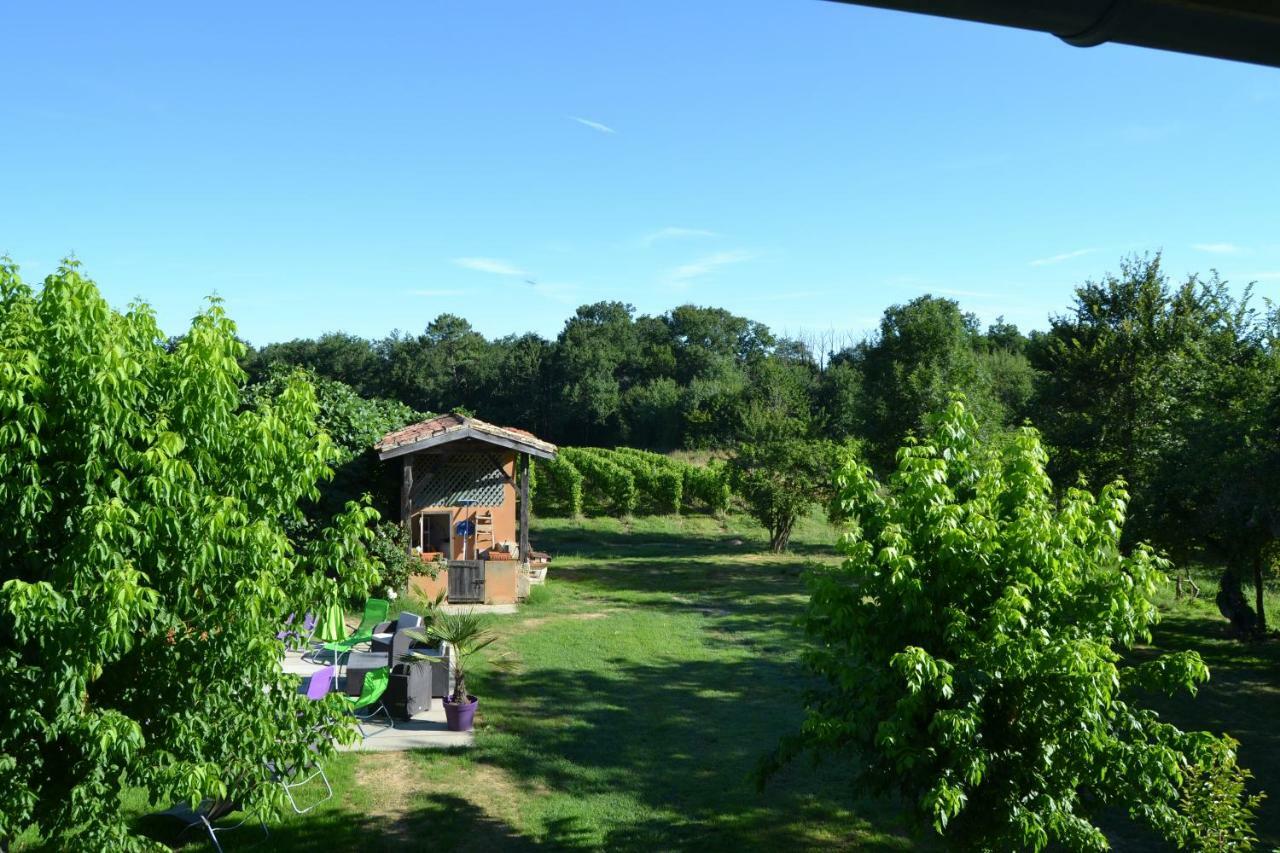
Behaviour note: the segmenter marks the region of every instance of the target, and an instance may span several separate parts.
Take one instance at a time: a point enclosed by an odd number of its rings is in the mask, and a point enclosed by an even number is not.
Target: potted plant
[[[454,682],[454,693],[444,699],[444,707],[449,731],[468,731],[472,729],[478,698],[467,692],[465,669],[471,656],[495,642],[498,638],[487,626],[483,618],[471,611],[461,613],[437,613],[431,624],[421,631],[408,632],[411,637],[421,642],[447,644],[452,647],[452,655],[436,655],[410,649],[405,658],[416,660],[445,661],[450,667]]]

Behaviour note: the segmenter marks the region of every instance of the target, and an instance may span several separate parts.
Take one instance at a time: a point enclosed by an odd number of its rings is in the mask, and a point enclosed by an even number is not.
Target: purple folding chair
[[[291,630],[297,613],[290,613],[284,623],[284,629],[276,634],[276,639],[289,646],[291,638],[296,638],[298,646],[308,647],[316,629],[318,620],[314,613],[308,612],[298,630]],[[309,655],[313,654],[314,649],[309,649],[302,654],[302,660],[306,661]]]
[[[314,701],[322,698],[329,693],[335,680],[336,667],[332,664],[316,670],[311,676],[306,693],[308,699]]]
[[[284,641],[295,633],[290,628],[295,618],[296,613],[290,613],[284,622],[284,629],[277,633],[276,638],[277,640]]]
[[[268,769],[283,788],[294,812],[303,814],[332,798],[333,792],[331,785],[319,762],[313,759],[307,766],[285,768],[283,772],[272,763],[267,763]],[[334,685],[336,668],[333,664],[316,670],[310,677],[305,694],[308,700],[317,701],[327,695]],[[293,789],[303,786],[318,777],[322,780],[327,790],[327,795],[304,808],[300,808],[293,795]],[[313,767],[315,771],[303,778],[295,778]]]

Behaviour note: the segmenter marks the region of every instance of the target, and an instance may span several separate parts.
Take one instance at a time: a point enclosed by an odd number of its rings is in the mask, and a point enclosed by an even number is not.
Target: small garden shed
[[[436,589],[446,590],[450,602],[512,603],[517,599],[518,567],[529,563],[529,457],[555,458],[556,447],[521,429],[496,426],[476,418],[450,413],[388,433],[374,445],[381,460],[401,459],[401,520],[408,530],[411,548],[428,560],[443,560],[447,576],[427,585],[422,591],[432,595]]]

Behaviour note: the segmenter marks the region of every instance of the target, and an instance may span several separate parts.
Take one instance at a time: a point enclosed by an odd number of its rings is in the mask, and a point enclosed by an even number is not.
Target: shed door
[[[474,560],[450,560],[448,564],[448,602],[484,602],[484,561]]]

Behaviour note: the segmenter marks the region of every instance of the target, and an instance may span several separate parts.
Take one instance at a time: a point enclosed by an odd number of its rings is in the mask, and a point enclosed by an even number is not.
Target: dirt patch
[[[492,765],[480,763],[470,764],[463,769],[440,767],[433,770],[426,768],[408,752],[364,753],[354,773],[354,781],[360,788],[379,792],[376,800],[368,805],[363,813],[383,825],[384,839],[408,845],[422,830],[416,820],[415,800],[435,795],[458,796],[457,773],[463,773],[467,779],[463,790],[477,792],[476,797],[466,797],[474,808],[485,816],[493,827],[505,827],[511,833],[519,826],[521,806],[528,798],[547,795],[550,791],[541,783],[517,783],[506,771]]]
[[[411,799],[421,791],[420,771],[415,773],[417,766],[405,752],[366,753],[354,771],[355,784],[363,790],[378,791],[378,797],[368,807],[366,812],[368,816],[385,822],[391,835],[398,840],[407,840],[411,829],[402,818],[410,813]]]
[[[587,621],[605,618],[616,611],[608,610],[566,614],[532,618],[525,620],[519,624],[519,628],[524,629],[535,628],[553,621]]]

